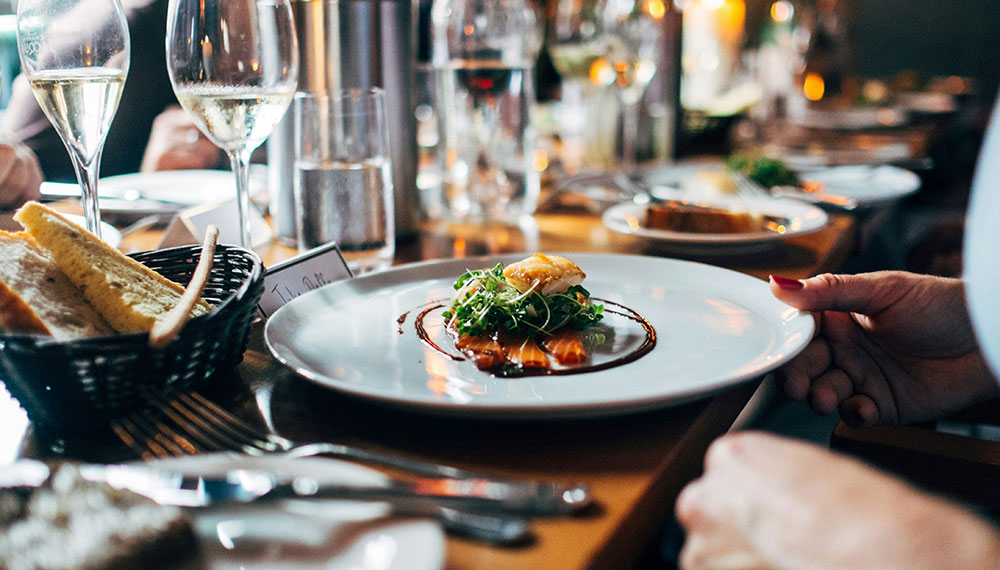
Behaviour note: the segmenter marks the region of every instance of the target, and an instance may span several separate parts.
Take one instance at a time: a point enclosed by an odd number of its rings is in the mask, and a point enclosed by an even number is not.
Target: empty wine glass
[[[251,153],[266,139],[287,110],[297,86],[298,72],[298,48],[289,0],[171,0],[168,10],[167,41],[167,65],[171,83],[180,103],[192,116],[202,132],[229,155],[236,181],[242,247],[251,248],[248,179]]]
[[[67,147],[82,191],[82,202],[88,230],[100,237],[100,211],[98,202],[97,181],[102,150],[108,130],[116,112],[130,62],[130,44],[128,27],[122,6],[118,0],[19,0],[17,20],[17,41],[23,71],[42,109]]]
[[[598,10],[601,15],[602,33],[606,49],[602,70],[598,70],[598,74],[605,73],[618,90],[623,109],[622,154],[622,169],[631,174],[636,168],[636,148],[638,133],[639,104],[646,88],[656,73],[660,49],[662,45],[663,21],[669,7],[664,0],[603,0]]]

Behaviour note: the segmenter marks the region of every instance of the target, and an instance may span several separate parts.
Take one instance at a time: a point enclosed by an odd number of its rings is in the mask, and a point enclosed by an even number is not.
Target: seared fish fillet
[[[536,253],[535,255],[521,261],[508,265],[503,272],[508,283],[523,293],[533,288],[545,296],[566,291],[570,287],[582,283],[586,275],[574,262],[562,257]]]

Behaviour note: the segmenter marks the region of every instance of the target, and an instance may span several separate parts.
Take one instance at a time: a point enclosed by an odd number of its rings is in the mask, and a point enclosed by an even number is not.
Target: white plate
[[[538,419],[611,415],[663,407],[699,398],[762,375],[786,361],[804,347],[813,334],[813,318],[776,301],[765,282],[736,272],[693,262],[638,256],[572,253],[567,255],[588,274],[585,284],[593,297],[624,305],[644,316],[656,331],[656,344],[652,351],[624,366],[576,375],[500,378],[479,370],[469,361],[453,361],[425,345],[414,332],[414,317],[432,303],[452,296],[454,280],[468,268],[479,268],[521,260],[525,254],[419,263],[328,285],[298,297],[277,311],[266,323],[265,341],[275,357],[307,378],[324,386],[387,404],[434,413],[475,417]],[[645,336],[638,324],[610,314],[605,320],[615,330],[611,347],[640,343]],[[440,318],[433,314],[425,321],[430,337],[442,347],[451,347]]]
[[[118,175],[99,179],[100,210],[107,213],[141,215],[162,213],[197,205],[222,202],[236,197],[235,178],[231,172],[220,170],[172,170]],[[54,198],[79,198],[79,185],[71,183],[43,182],[41,190],[43,197]],[[266,181],[261,168],[251,168],[250,191],[253,196],[266,190]]]
[[[98,186],[114,195],[121,195],[131,190],[136,190],[144,198],[151,200],[163,200],[190,206],[200,204],[221,202],[234,198],[236,194],[234,175],[230,171],[216,170],[175,170],[144,173],[136,173],[113,176],[101,179]],[[262,184],[258,177],[252,177],[250,190],[252,195],[261,188]]]
[[[309,569],[340,570],[438,570],[444,566],[445,537],[438,523],[425,519],[384,517],[387,508],[384,504],[341,501],[289,501],[189,510],[195,517],[194,522],[205,570],[304,570]],[[265,470],[281,477],[309,476],[321,482],[354,484],[385,485],[388,480],[381,473],[355,464],[329,459],[305,458],[290,460],[279,457],[255,457],[226,454],[211,454],[155,461],[150,465],[193,475],[218,476],[235,469]]]
[[[101,221],[101,239],[111,247],[118,248],[121,243],[123,238],[120,232],[108,223]],[[61,215],[69,221],[83,228],[86,228],[86,218],[81,215],[69,214],[61,213]]]
[[[649,239],[676,252],[697,255],[727,255],[759,253],[776,247],[786,238],[804,235],[819,230],[827,224],[829,217],[822,209],[794,200],[767,198],[744,198],[732,196],[721,196],[714,198],[699,200],[696,203],[738,212],[752,212],[785,218],[789,221],[784,226],[784,232],[766,231],[739,233],[710,233],[680,232],[648,228],[644,226],[646,206],[632,203],[621,203],[606,210],[602,217],[604,225],[617,232]],[[680,194],[673,194],[670,199],[682,198]]]
[[[825,193],[853,198],[861,208],[884,204],[910,196],[920,189],[921,181],[918,175],[908,170],[894,166],[849,165],[820,168],[807,168],[797,169],[800,177],[803,181],[823,182]],[[722,160],[693,162],[684,161],[647,172],[644,177],[646,183],[652,187],[651,194],[660,199],[678,199],[677,189],[696,187],[697,183],[689,183],[700,173],[720,173],[726,171]]]
[[[859,206],[875,206],[902,199],[915,193],[921,188],[921,181],[919,176],[908,170],[890,165],[876,166],[863,166],[841,166],[800,172],[800,176],[803,180],[823,183],[824,192],[835,195],[845,196],[856,200]]]

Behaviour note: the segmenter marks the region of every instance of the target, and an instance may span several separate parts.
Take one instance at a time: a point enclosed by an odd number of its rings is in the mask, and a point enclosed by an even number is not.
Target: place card
[[[266,271],[264,282],[264,291],[258,306],[261,316],[266,319],[283,305],[302,294],[332,282],[353,276],[335,243],[331,242],[313,249],[273,266]]]
[[[219,203],[202,205],[181,210],[168,226],[159,245],[160,249],[183,245],[200,244],[209,225],[216,225],[220,231],[219,243],[232,244],[241,244],[237,201],[234,199]],[[271,241],[273,235],[268,223],[251,203],[249,215],[252,247],[262,246]]]

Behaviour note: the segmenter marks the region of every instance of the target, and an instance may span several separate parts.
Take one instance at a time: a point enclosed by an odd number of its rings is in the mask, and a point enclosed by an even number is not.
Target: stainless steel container
[[[300,54],[299,92],[318,94],[349,88],[383,87],[386,93],[395,195],[397,236],[412,233],[416,225],[416,165],[415,122],[412,96],[414,39],[414,0],[291,0],[298,35]],[[268,176],[272,217],[279,240],[288,245],[296,244],[296,214],[294,210],[293,185],[295,134],[293,117],[289,113],[275,129],[267,143],[269,171]]]

